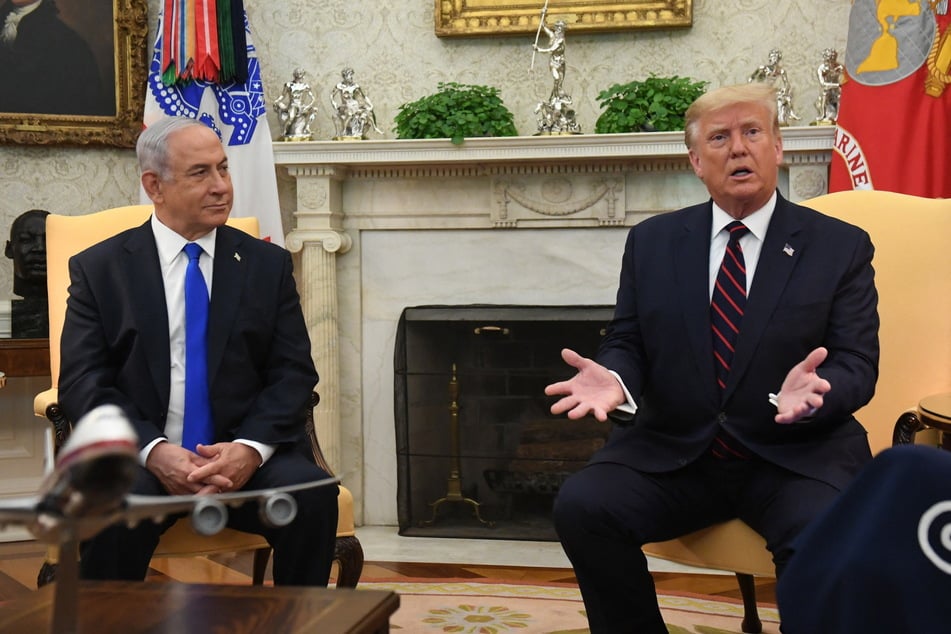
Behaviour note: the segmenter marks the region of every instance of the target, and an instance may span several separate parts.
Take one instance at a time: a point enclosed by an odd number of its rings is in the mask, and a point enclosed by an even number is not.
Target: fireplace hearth
[[[604,444],[610,427],[589,417],[575,422],[551,415],[549,409],[553,399],[544,395],[544,385],[569,377],[572,371],[560,359],[561,348],[570,347],[586,356],[593,356],[613,311],[611,306],[531,306],[467,305],[459,306],[421,306],[404,309],[396,337],[394,391],[398,477],[398,522],[401,535],[538,540],[557,540],[551,520],[551,505],[562,482]]]

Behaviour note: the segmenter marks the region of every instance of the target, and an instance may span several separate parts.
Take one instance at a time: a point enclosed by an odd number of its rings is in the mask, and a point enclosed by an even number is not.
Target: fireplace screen
[[[540,540],[557,540],[550,516],[553,499],[565,477],[582,467],[593,452],[604,444],[611,426],[589,417],[574,422],[549,413],[553,398],[544,396],[544,385],[568,378],[573,372],[560,358],[561,349],[568,346],[585,356],[593,356],[614,309],[609,306],[523,306],[469,305],[412,307],[405,309],[399,322],[395,354],[395,412],[398,471],[398,511],[400,535]]]

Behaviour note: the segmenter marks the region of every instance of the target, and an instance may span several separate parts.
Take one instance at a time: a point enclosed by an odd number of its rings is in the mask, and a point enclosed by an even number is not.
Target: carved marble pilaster
[[[287,171],[297,179],[297,196],[296,227],[286,238],[286,246],[291,252],[300,254],[298,281],[302,307],[311,343],[312,356],[320,376],[318,388],[320,402],[314,413],[315,426],[320,444],[327,459],[335,471],[341,469],[341,448],[339,330],[338,293],[336,275],[336,256],[348,251],[352,244],[351,237],[341,230],[340,182],[347,170],[341,167],[318,166],[292,166]]]

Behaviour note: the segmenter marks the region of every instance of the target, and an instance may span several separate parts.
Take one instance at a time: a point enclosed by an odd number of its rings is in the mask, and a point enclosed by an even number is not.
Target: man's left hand
[[[828,354],[827,348],[819,347],[809,353],[805,359],[790,370],[780,390],[777,407],[778,411],[774,422],[782,424],[794,423],[806,417],[812,416],[823,405],[823,395],[831,390],[831,384],[817,375],[817,369],[825,360]]]
[[[241,490],[262,463],[261,455],[253,448],[245,444],[230,442],[223,442],[210,445],[197,445],[196,453],[210,460],[207,464],[194,470],[187,478],[192,482],[210,482],[222,480],[218,476],[222,476],[231,482],[230,488],[222,488],[221,492]]]

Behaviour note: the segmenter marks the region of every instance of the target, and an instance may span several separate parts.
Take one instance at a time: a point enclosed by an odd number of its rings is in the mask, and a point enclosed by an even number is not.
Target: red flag
[[[855,0],[851,10],[845,65],[848,77],[842,89],[830,176],[829,191],[856,189],[877,189],[935,198],[951,198],[951,171],[948,167],[948,158],[951,154],[951,18],[946,0]]]

